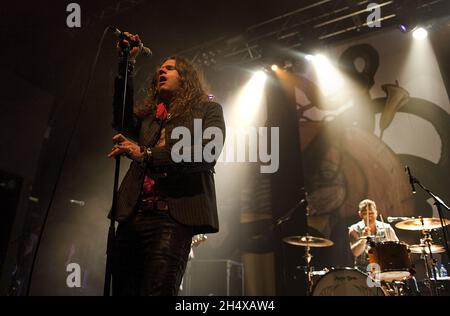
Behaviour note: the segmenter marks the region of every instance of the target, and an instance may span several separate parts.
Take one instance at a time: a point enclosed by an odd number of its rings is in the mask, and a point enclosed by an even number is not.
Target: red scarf
[[[163,103],[159,103],[156,107],[156,118],[159,120],[165,120],[167,118],[168,114],[166,107],[167,106]]]
[[[145,176],[145,177],[142,190],[143,190],[144,196],[149,196],[153,193],[155,185],[155,181],[151,178],[149,176]],[[156,119],[157,119],[161,121],[165,120],[168,116],[168,113],[166,107],[164,103],[158,103],[156,107]]]

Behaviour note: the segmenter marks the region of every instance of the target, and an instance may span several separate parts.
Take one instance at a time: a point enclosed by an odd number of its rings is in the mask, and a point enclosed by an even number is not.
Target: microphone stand
[[[290,221],[295,212],[302,204],[306,202],[306,200],[304,197],[299,201],[297,202],[295,206],[294,206],[283,216],[275,220],[275,227],[282,225],[285,222]],[[308,228],[306,225],[306,229],[308,230]]]
[[[437,282],[437,275],[436,266],[437,260],[433,258],[432,247],[431,249],[432,242],[431,231],[429,230],[422,230],[423,237],[424,235],[423,241],[427,248],[423,248],[426,254],[426,249],[428,249],[431,263],[431,267],[430,271],[434,278],[434,280],[432,283],[429,275],[427,270],[427,272],[428,279],[430,283],[430,291],[432,296],[434,295],[433,290],[437,297],[439,294]],[[428,264],[428,259],[425,255],[426,267],[428,269],[429,265]],[[422,226],[424,226],[423,218],[421,217],[420,216],[421,223],[422,221]],[[422,245],[422,238],[420,242]]]
[[[411,175],[413,183],[415,183],[419,185],[424,191],[434,199],[434,204],[437,208],[441,224],[443,237],[444,239],[444,245],[445,247],[448,260],[450,260],[450,251],[448,241],[446,225],[444,225],[444,220],[442,208],[444,208],[448,211],[450,211],[450,208],[436,195],[423,185],[421,183],[418,179],[412,176]]]
[[[307,285],[306,296],[311,296],[313,288],[313,284],[312,273],[313,268],[311,265],[311,263],[313,256],[310,252],[310,247],[309,245],[305,247],[305,254],[304,256],[307,266],[306,265],[307,271],[307,278],[306,283]],[[306,232],[306,238],[310,237],[309,236],[309,225],[308,218],[310,214],[309,213],[309,207],[308,202],[306,197],[306,193],[303,188],[302,190],[303,196],[303,200],[302,200],[305,204],[305,219],[304,223]]]
[[[111,296],[111,286],[112,276],[113,260],[112,262],[113,254],[113,249],[115,241],[116,234],[115,227],[115,219],[117,211],[117,204],[118,190],[120,167],[120,161],[121,155],[117,155],[115,158],[115,166],[113,190],[113,194],[112,205],[110,215],[110,224],[108,232],[106,252],[105,278],[104,281],[104,296]],[[124,79],[121,122],[118,129],[118,133],[122,133],[124,126],[124,118],[125,114],[126,98],[128,75],[128,64],[130,51],[130,47],[122,47],[123,57],[123,62],[125,63],[125,67],[123,67],[124,73],[120,74]]]
[[[290,220],[297,209],[298,210],[304,203],[305,213],[305,223],[304,221],[306,232],[306,236],[309,237],[308,219],[309,213],[308,202],[306,196],[306,192],[303,187],[301,190],[301,197],[300,201],[296,203],[296,205],[291,208],[285,215],[277,219],[275,223],[274,227],[277,227],[281,225],[285,222]],[[310,253],[310,246],[305,246],[305,254],[304,256],[306,264],[305,275],[306,273],[306,296],[310,296],[312,292],[312,288],[313,284],[312,280],[311,261],[313,257]]]

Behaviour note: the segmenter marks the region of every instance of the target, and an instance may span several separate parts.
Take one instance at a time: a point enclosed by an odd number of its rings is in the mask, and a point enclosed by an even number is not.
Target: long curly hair
[[[200,106],[210,99],[206,91],[206,87],[202,73],[190,61],[183,57],[179,56],[172,56],[165,59],[157,69],[154,74],[150,83],[147,94],[144,100],[136,106],[135,113],[138,118],[142,119],[155,113],[156,109],[156,105],[162,101],[159,95],[157,87],[160,66],[168,60],[175,59],[175,68],[178,72],[180,77],[180,88],[175,95],[170,105],[171,119],[178,117],[192,117],[193,112]]]

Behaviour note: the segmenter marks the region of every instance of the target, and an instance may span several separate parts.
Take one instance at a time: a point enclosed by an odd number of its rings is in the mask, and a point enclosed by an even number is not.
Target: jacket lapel
[[[160,125],[159,121],[153,118],[153,117],[149,117],[142,121],[140,143],[146,146],[153,146],[157,139],[158,136],[159,138]]]

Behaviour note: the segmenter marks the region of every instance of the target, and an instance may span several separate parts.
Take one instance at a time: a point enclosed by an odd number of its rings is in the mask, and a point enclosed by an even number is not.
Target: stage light
[[[251,126],[257,119],[259,115],[258,113],[262,105],[264,98],[265,83],[268,76],[262,69],[254,73],[250,79],[240,90],[233,101],[235,110],[232,121],[233,121],[235,126],[240,127],[247,126]]]
[[[278,65],[274,64],[271,66],[272,71],[277,71],[279,69]]]
[[[315,57],[313,55],[308,54],[304,57],[307,61],[311,62],[314,61]]]
[[[260,71],[256,71],[250,81],[252,83],[254,82],[261,83],[263,84],[267,78],[267,74],[262,70],[258,70]]]
[[[404,33],[406,33],[408,30],[408,26],[407,28],[406,24],[400,24],[399,27],[400,31]]]
[[[420,26],[417,21],[411,21],[407,22],[404,22],[398,25],[399,29],[402,33],[412,33],[414,39],[421,40],[425,39],[427,37],[428,33],[427,29],[431,28],[430,27],[429,25],[425,27],[424,26]]]
[[[327,57],[321,54],[314,55],[313,62],[314,68],[317,76],[319,85],[322,91],[325,95],[329,95],[333,94],[337,92],[342,88],[343,84],[343,76]]]
[[[418,40],[422,40],[428,37],[428,33],[426,29],[422,27],[417,27],[413,32],[413,37]]]

